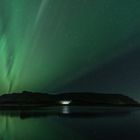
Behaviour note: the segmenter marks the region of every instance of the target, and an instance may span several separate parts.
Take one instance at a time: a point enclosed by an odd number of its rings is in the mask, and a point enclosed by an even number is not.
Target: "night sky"
[[[53,92],[76,91],[88,91],[118,93],[123,93],[140,100],[140,38],[140,0],[79,0],[0,0],[0,93],[15,92],[20,92],[24,90],[53,93]]]

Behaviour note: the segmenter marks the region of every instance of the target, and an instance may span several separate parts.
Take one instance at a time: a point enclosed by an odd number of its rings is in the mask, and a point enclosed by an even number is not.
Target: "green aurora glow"
[[[0,0],[0,93],[7,92],[20,92],[24,90],[38,91],[42,92],[53,91],[86,73],[92,69],[97,69],[101,65],[107,63],[117,57],[132,50],[135,46],[126,44],[126,42],[135,32],[139,32],[140,28],[140,20],[139,16],[140,10],[140,1],[136,0],[129,0],[125,1],[117,0],[54,0]]]

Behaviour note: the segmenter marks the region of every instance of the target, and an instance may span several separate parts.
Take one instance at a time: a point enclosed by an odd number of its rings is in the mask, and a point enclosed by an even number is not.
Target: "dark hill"
[[[108,104],[113,105],[118,105],[133,104],[137,104],[139,103],[129,97],[121,94],[111,94],[95,93],[88,93],[84,92],[86,93],[64,93],[57,95],[56,94],[57,98],[65,100],[72,100],[76,102],[84,102],[88,104],[98,104],[98,105],[100,104],[104,105],[104,104],[108,105],[106,104],[110,105]]]
[[[127,96],[120,94],[111,94],[93,93],[73,93],[62,93],[54,95],[49,94],[45,93],[34,93],[25,91],[21,93],[5,94],[1,96],[0,97],[0,108],[4,108],[25,107],[37,107],[44,106],[42,107],[52,106],[56,106],[63,105],[62,102],[63,101],[71,101],[69,105],[87,106],[139,106],[139,104],[134,100]]]

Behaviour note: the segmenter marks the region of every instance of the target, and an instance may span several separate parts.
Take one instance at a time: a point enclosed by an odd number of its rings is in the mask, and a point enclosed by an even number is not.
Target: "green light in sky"
[[[132,1],[128,0],[126,5],[126,1],[107,0],[92,1],[94,0],[76,0],[72,1],[68,0],[11,0],[0,0],[0,93],[27,90],[45,92],[52,91],[87,72],[91,69],[95,69],[101,65],[110,61],[114,58],[119,56],[127,52],[135,47],[127,44],[126,40],[135,32],[140,30],[139,26],[140,22],[139,14],[140,12],[140,1],[136,0]]]

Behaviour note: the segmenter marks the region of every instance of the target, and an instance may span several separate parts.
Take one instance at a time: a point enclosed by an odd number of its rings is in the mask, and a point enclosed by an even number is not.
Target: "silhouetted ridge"
[[[94,93],[87,93],[85,92],[79,93],[75,92],[77,93],[63,93],[56,96],[60,99],[73,100],[73,99],[77,101],[83,101],[91,103],[100,104],[105,104],[103,103],[108,104],[139,104],[136,101],[129,97],[121,94],[110,94]]]
[[[54,95],[53,95],[46,93],[36,93],[25,91],[21,93],[5,94],[1,96],[0,97],[0,108],[3,107],[25,107],[32,107],[30,106],[38,107],[42,106],[43,107],[52,106],[56,106],[63,105],[62,101],[70,101],[69,105],[85,106],[89,105],[87,106],[134,106],[139,105],[136,101],[127,96],[120,94],[111,94],[93,93],[79,93],[75,92],[69,93],[61,93]]]

